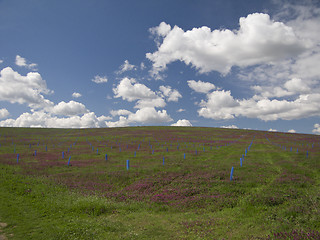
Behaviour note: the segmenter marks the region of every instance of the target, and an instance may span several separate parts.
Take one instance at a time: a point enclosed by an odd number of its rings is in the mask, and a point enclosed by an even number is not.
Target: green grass
[[[18,171],[12,167],[5,166],[1,166],[1,188],[2,190],[0,194],[2,201],[0,208],[1,221],[7,222],[8,226],[4,231],[14,234],[14,239],[114,239],[118,238],[123,239],[133,239],[137,236],[141,235],[144,239],[153,238],[155,233],[159,235],[159,239],[164,238],[170,239],[176,235],[176,231],[181,229],[176,229],[170,224],[171,220],[168,215],[161,212],[153,212],[152,209],[147,208],[141,203],[118,203],[96,196],[85,196],[61,186],[54,184],[46,179],[36,178],[20,175]]]
[[[287,234],[283,239],[302,239],[293,231],[298,230],[305,236],[313,231],[314,240],[320,237],[320,137],[313,135],[292,134],[208,128],[150,127],[135,127],[131,128],[97,129],[44,129],[0,128],[0,221],[9,224],[2,230],[9,239],[195,239],[262,239],[275,238],[275,234]],[[240,168],[239,159],[252,141],[251,147]],[[231,166],[235,168],[233,181],[229,181]],[[131,170],[126,170],[126,159],[130,159]],[[68,157],[71,156],[71,166],[67,166]],[[18,164],[16,160],[17,152],[21,156]],[[161,164],[164,155],[166,165]],[[66,158],[60,157],[63,150]],[[107,152],[109,161],[104,161]],[[33,156],[35,149],[38,156]],[[294,150],[290,151],[292,145]]]

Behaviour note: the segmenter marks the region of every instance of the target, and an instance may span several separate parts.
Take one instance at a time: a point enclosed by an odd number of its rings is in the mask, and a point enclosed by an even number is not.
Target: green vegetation
[[[267,239],[320,239],[320,136],[243,130],[185,127],[132,127],[130,128],[96,129],[46,129],[0,128],[0,222],[8,224],[0,230],[9,239]],[[230,167],[234,167],[233,181],[230,181]],[[247,148],[247,153],[240,168],[240,160]],[[126,169],[126,159],[130,159],[130,170]],[[70,166],[66,165],[70,156]]]

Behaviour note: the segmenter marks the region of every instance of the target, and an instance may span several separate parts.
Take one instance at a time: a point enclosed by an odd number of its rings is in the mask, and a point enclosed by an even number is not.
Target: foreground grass
[[[76,192],[70,192],[67,188],[54,184],[46,179],[36,178],[20,175],[18,170],[12,167],[1,165],[1,176],[0,183],[1,189],[0,196],[1,200],[0,211],[1,221],[5,221],[8,225],[4,231],[8,233],[13,233],[13,239],[135,239],[138,237],[141,239],[173,239],[180,235],[183,229],[172,223],[179,221],[180,213],[169,215],[167,212],[155,211],[144,207],[143,203],[117,203],[109,201],[107,199],[95,196],[83,196]]]
[[[113,134],[106,135],[96,130],[73,131],[45,129],[38,132],[27,129],[2,129],[7,137],[1,139],[0,158],[0,222],[5,222],[9,225],[4,229],[6,236],[13,239],[258,239],[276,238],[281,239],[300,239],[295,230],[302,231],[304,238],[309,234],[311,239],[320,238],[320,192],[319,139],[315,137],[288,135],[277,135],[269,134],[267,139],[265,133],[243,131],[188,128],[131,128],[126,130],[114,129],[120,137],[116,140]],[[51,159],[52,154],[64,150],[78,138],[77,144],[73,146],[73,156],[76,160],[73,166],[59,165],[62,160],[55,157]],[[13,150],[23,152],[23,159],[18,163],[6,159]],[[254,143],[244,162],[243,167],[239,167],[239,158],[254,137]],[[35,148],[39,149],[44,141],[53,149],[46,153],[39,152],[37,158],[31,154]],[[174,136],[180,137],[178,150],[176,139],[171,139],[167,136],[159,137],[163,130],[172,131]],[[108,153],[110,160],[103,161],[104,154],[96,154],[91,149],[92,145],[100,150]],[[124,162],[129,156],[132,160],[132,169],[126,171]],[[231,166],[235,166],[235,174],[233,182],[228,179]],[[136,142],[127,148],[124,144],[134,135]],[[136,158],[131,158],[138,143],[142,144]],[[299,154],[282,148],[292,146],[299,149]],[[166,166],[161,166],[162,155],[166,154]],[[54,135],[60,142],[47,138],[48,134]],[[221,143],[232,142],[230,146],[220,147]],[[120,141],[123,147],[121,152],[116,148]],[[150,144],[157,151],[152,155]],[[184,151],[188,153],[186,159],[182,158]],[[316,141],[316,146],[311,148],[312,141]],[[310,155],[306,157],[306,150],[311,151]],[[202,143],[206,143],[204,152]],[[114,147],[111,152],[110,145]]]

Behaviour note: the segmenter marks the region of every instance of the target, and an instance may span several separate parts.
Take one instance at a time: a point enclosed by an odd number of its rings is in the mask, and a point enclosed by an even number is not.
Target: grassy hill
[[[320,239],[320,136],[311,135],[228,129],[188,127],[129,127],[125,128],[93,129],[48,129],[0,128],[0,224],[2,238],[15,239]],[[230,175],[233,166],[232,181]]]

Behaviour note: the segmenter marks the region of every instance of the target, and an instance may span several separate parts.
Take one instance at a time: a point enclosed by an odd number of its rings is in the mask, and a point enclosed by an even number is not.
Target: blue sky
[[[71,128],[164,125],[222,127],[304,133],[320,134],[320,35],[320,5],[318,1],[240,1],[236,0],[200,1],[183,0],[157,1],[144,0],[134,1],[83,1],[1,0],[0,5],[0,126],[31,127],[60,127]]]

